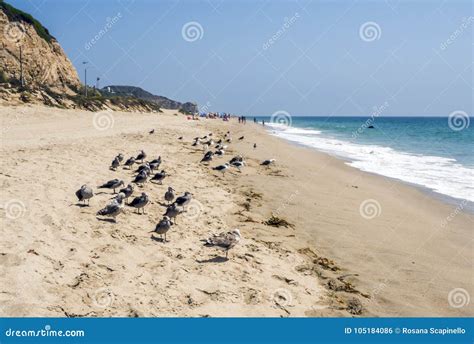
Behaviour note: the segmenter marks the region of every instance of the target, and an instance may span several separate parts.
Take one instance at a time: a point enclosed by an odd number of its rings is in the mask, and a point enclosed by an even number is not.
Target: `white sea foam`
[[[347,164],[361,170],[386,176],[426,187],[441,194],[474,202],[474,169],[459,164],[456,160],[443,157],[418,155],[397,151],[389,147],[370,145],[357,144],[337,139],[325,137],[318,131],[271,124],[272,129],[271,133],[277,136],[293,142],[312,147],[317,149],[349,160]]]

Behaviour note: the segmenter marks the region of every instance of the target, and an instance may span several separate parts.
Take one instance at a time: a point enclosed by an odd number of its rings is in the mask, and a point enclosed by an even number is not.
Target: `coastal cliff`
[[[85,96],[85,87],[81,82],[73,65],[54,36],[40,22],[30,15],[0,0],[0,104],[9,105],[20,105],[26,103],[50,106],[69,109],[79,108],[91,111],[110,110],[153,112],[158,112],[161,108],[177,110],[186,113],[193,113],[197,111],[197,105],[189,102],[181,103],[162,96],[157,96],[137,87],[129,86],[112,86],[112,92],[106,89],[98,90],[88,86],[88,97]]]

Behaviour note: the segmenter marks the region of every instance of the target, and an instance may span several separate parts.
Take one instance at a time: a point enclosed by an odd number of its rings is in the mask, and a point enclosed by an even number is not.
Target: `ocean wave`
[[[423,186],[437,193],[474,202],[474,169],[463,166],[454,159],[444,157],[419,155],[402,152],[384,146],[357,144],[333,138],[324,137],[320,131],[289,127],[272,126],[272,134],[290,141],[317,149],[348,160],[348,165],[364,171],[378,174]]]

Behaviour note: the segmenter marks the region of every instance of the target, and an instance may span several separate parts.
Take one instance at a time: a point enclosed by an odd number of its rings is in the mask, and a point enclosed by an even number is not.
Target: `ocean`
[[[258,121],[265,119],[267,129],[274,135],[301,145],[308,146],[346,160],[347,164],[361,170],[382,175],[426,188],[439,195],[454,199],[474,202],[474,121],[470,127],[471,118],[465,117],[456,122],[444,117],[293,117],[285,116],[271,119],[270,116],[259,116]]]

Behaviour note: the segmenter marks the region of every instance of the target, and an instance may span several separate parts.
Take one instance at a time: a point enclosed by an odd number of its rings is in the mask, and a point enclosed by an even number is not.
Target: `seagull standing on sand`
[[[140,209],[142,209],[143,207],[143,214],[145,214],[145,210],[144,207],[149,203],[149,198],[146,193],[142,192],[141,196],[136,197],[130,202],[129,206],[136,208],[137,208],[138,214],[140,214]]]
[[[208,151],[201,160],[201,162],[207,162],[212,160],[213,158],[214,153],[212,151]]]
[[[113,193],[116,194],[115,189],[121,186],[124,186],[124,182],[122,180],[116,179],[112,179],[114,180],[110,180],[104,184],[98,187],[101,188],[113,189]]]
[[[164,197],[164,198],[168,203],[169,204],[174,201],[175,196],[174,191],[175,191],[172,187],[168,187],[168,189],[165,194]]]
[[[100,216],[112,217],[114,222],[116,222],[116,218],[123,210],[123,201],[124,197],[123,194],[119,194],[112,202],[102,209],[97,212],[97,215]]]
[[[119,168],[120,162],[118,158],[118,157],[119,156],[115,157],[111,164],[110,169],[112,170],[116,170],[117,168],[118,166]]]
[[[257,144],[255,143],[254,142],[253,148],[256,149],[257,148]]]
[[[167,233],[170,229],[173,224],[168,216],[164,216],[162,220],[156,225],[156,227],[154,231],[155,233],[160,235],[160,236],[164,243],[165,242],[167,241],[166,235]],[[164,236],[164,241],[163,238],[163,234]]]
[[[226,252],[226,260],[228,257],[228,251],[234,247],[239,243],[241,239],[241,235],[239,229],[235,229],[231,231],[226,233],[220,233],[219,235],[215,235],[211,237],[206,240],[204,245],[207,247],[213,247],[222,250]]]
[[[229,163],[225,163],[225,164],[214,167],[213,170],[220,171],[224,175],[226,170],[229,168]]]
[[[151,173],[151,168],[149,164],[150,163],[146,163],[144,164],[139,166],[135,172],[138,173],[144,172],[148,174]]]
[[[143,162],[143,161],[147,156],[147,154],[143,151],[145,150],[141,150],[139,154],[137,155],[136,160],[140,160],[141,162],[142,164]]]
[[[268,166],[274,163],[275,161],[275,159],[268,159],[266,160],[265,160],[259,165]]]
[[[244,138],[244,136],[241,136],[241,138],[240,136],[238,140],[243,140]]]
[[[183,212],[184,210],[181,208],[175,203],[174,203],[169,206],[168,206],[166,211],[164,215],[172,219],[174,219],[174,223],[178,223],[176,221],[177,216]]]
[[[126,166],[130,169],[131,169],[131,165],[132,167],[135,162],[135,157],[131,157],[125,162],[124,166]]]
[[[155,131],[155,129],[151,129],[153,130],[149,131],[149,134],[153,134]]]
[[[185,192],[183,196],[178,197],[175,201],[174,204],[178,204],[176,205],[183,207],[183,210],[185,210],[185,206],[190,203],[192,198],[192,194],[189,192]]]
[[[115,157],[119,160],[120,164],[124,159],[124,155],[121,153],[120,153]]]
[[[223,149],[218,149],[220,150],[216,150],[215,155],[219,156],[223,156],[225,152]]]
[[[163,180],[164,180],[167,175],[165,171],[166,170],[162,170],[162,171],[155,174],[151,179],[151,181],[156,181],[161,185]]]
[[[156,165],[155,169],[156,168],[160,166],[158,165],[160,165],[162,161],[161,156],[158,156],[158,158],[154,159],[149,163],[151,167],[152,164]]]
[[[147,182],[148,175],[147,174],[145,171],[143,171],[139,173],[132,182],[133,183],[143,186],[144,183]]]
[[[87,205],[89,205],[90,198],[91,198],[94,196],[92,188],[86,185],[82,185],[80,189],[75,192],[77,193],[75,193],[77,197],[80,202],[84,202],[85,205],[87,199]]]
[[[128,201],[128,199],[133,193],[134,189],[132,184],[128,184],[127,187],[120,189],[119,192],[120,193],[124,194],[126,201]]]
[[[238,156],[234,156],[229,162],[231,164],[235,163],[236,162],[242,162],[243,160],[243,159],[242,155],[236,155]]]
[[[230,164],[235,167],[240,171],[238,172],[241,172],[241,168],[244,167],[246,163],[242,160],[243,161],[234,161],[234,162]]]

